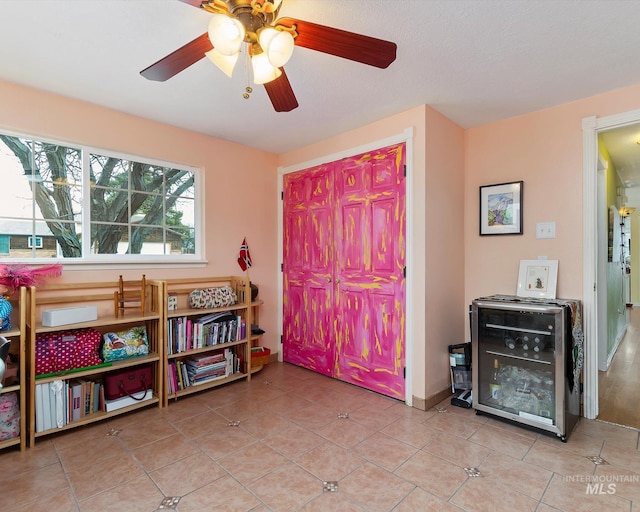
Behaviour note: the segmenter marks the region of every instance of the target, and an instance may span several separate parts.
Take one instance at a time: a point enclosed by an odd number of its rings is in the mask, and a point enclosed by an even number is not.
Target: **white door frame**
[[[414,128],[406,128],[403,132],[365,144],[304,162],[285,167],[278,167],[278,271],[281,277],[278,281],[278,302],[279,306],[278,315],[278,360],[282,363],[283,351],[282,341],[283,335],[283,293],[284,287],[282,271],[282,264],[284,260],[283,213],[284,175],[290,173],[331,162],[395,144],[405,143],[405,161],[407,172],[405,183],[405,261],[407,272],[405,283],[405,365],[406,369],[405,386],[405,405],[413,406],[413,349],[412,342],[415,338],[413,331],[414,326],[413,307],[413,271],[414,267],[413,248],[414,241],[413,236],[414,195],[413,176],[413,148]]]
[[[594,420],[599,414],[598,393],[598,336],[599,316],[605,314],[599,306],[598,297],[607,293],[606,284],[598,281],[598,216],[605,213],[598,210],[598,182],[597,178],[599,158],[598,149],[598,132],[640,122],[640,109],[600,118],[593,116],[582,119],[583,140],[583,325],[585,337],[585,360],[583,377],[584,383],[584,417]]]

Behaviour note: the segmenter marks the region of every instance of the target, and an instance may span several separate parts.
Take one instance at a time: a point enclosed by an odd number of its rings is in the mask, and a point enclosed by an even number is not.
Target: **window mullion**
[[[30,178],[32,180],[30,189],[32,196],[31,195],[32,221],[31,232],[30,236],[33,237],[36,232],[36,213],[37,209],[36,200],[36,182],[34,181],[35,161],[34,151],[35,147],[35,141],[31,140],[30,143],[31,148],[30,155],[30,164],[32,171]],[[31,258],[36,258],[36,248],[32,246],[31,251]]]
[[[94,257],[91,250],[91,244],[92,240],[91,233],[91,188],[92,184],[90,180],[90,152],[83,148],[82,150],[82,203],[81,226],[82,237],[81,240],[83,259],[90,260]]]
[[[129,159],[128,166],[128,210],[127,219],[128,241],[126,254],[132,254],[133,233],[132,224],[133,213],[132,204],[132,198],[133,182],[132,178],[133,170],[133,162]]]
[[[167,188],[166,184],[167,174],[167,170],[165,167],[163,170],[163,180],[162,187],[163,191],[162,208],[163,212],[162,235],[163,249],[165,256],[167,253],[167,247],[169,247],[169,254],[171,253],[171,249],[168,245],[167,232],[168,227],[167,224],[167,211],[166,207],[167,199]]]

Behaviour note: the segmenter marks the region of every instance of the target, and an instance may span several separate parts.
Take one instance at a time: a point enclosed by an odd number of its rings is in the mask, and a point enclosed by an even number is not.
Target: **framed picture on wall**
[[[523,180],[514,182],[483,186],[479,187],[480,198],[479,217],[479,232],[480,236],[491,235],[510,235],[523,233],[523,213],[522,209],[523,191]]]
[[[558,267],[558,260],[521,260],[520,264],[517,291],[516,295],[520,297],[554,299],[556,298],[557,277]]]

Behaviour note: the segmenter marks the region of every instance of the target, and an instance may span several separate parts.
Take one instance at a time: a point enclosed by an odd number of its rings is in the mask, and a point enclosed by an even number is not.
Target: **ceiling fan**
[[[298,107],[298,102],[283,67],[291,56],[295,45],[381,68],[386,68],[395,60],[397,47],[395,43],[310,22],[289,18],[276,19],[283,0],[179,0],[195,7],[199,7],[213,14],[208,31],[140,72],[143,77],[156,81],[166,81],[206,56],[230,77],[240,52],[242,44],[246,44],[251,60],[255,83],[264,85],[274,108],[277,112],[288,112]]]

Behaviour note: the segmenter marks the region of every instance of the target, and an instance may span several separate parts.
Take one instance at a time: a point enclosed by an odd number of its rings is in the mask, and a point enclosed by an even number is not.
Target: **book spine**
[[[186,364],[182,361],[180,361],[180,365],[182,370],[183,380],[184,386],[185,388],[190,386],[190,382],[187,370]]]
[[[43,401],[43,388],[46,384],[37,384],[35,388],[36,394],[36,432],[40,432],[44,431]],[[25,428],[22,425],[21,428]]]
[[[99,410],[102,411],[106,411],[105,401],[104,390],[104,385],[100,385],[99,405]]]
[[[173,382],[171,377],[172,371],[172,364],[174,364],[170,362],[167,366],[166,376],[167,388],[167,392],[168,394],[172,394],[174,393],[173,386]]]
[[[174,390],[174,392],[177,392],[179,388],[178,387],[178,380],[177,371],[175,363],[172,363],[172,375]]]
[[[42,383],[43,411],[42,415],[43,421],[43,431],[51,430],[52,426],[51,405],[50,407],[51,400],[50,383]]]
[[[89,384],[90,388],[89,394],[89,398],[87,406],[87,414],[91,414],[94,412],[93,409],[94,400],[95,386],[95,382],[91,381]]]
[[[178,389],[180,390],[184,389],[182,372],[181,367],[178,360],[176,367],[178,382]]]
[[[80,407],[81,396],[82,390],[82,385],[78,381],[74,381],[71,386],[72,388],[72,400],[73,398],[72,407],[72,420],[75,421],[79,420],[81,416]]]
[[[64,406],[63,393],[64,385],[62,380],[56,380],[51,383],[52,401],[53,427],[61,428],[65,425],[64,414]]]
[[[96,382],[94,386],[94,397],[93,412],[95,413],[99,411],[100,411],[100,394],[101,388],[102,386],[100,382]]]
[[[73,404],[72,387],[69,381],[65,381],[66,405],[66,411],[67,423],[73,422],[72,412]]]

